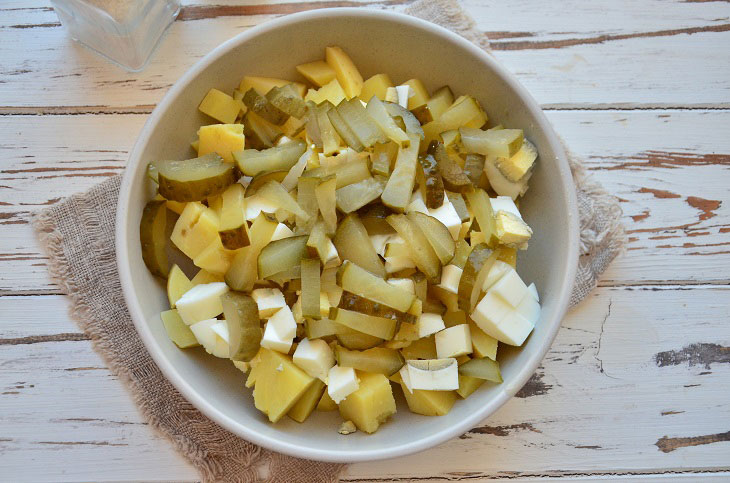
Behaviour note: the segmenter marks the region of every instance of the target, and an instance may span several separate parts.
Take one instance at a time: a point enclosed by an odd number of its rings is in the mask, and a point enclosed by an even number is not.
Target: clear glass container
[[[61,22],[70,31],[71,37],[127,70],[134,72],[142,71],[164,33],[178,15],[180,8],[180,0],[50,0]]]

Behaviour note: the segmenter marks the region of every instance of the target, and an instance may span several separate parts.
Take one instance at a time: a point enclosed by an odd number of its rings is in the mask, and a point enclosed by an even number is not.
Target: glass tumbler
[[[134,72],[141,71],[146,65],[151,55],[164,33],[174,20],[180,11],[180,0],[50,0],[62,24],[67,28],[74,39],[127,70]]]

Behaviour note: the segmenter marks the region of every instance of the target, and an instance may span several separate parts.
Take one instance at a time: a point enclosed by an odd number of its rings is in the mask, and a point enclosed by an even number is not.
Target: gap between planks
[[[522,481],[526,480],[533,481],[559,481],[565,479],[565,481],[585,481],[610,479],[633,480],[639,478],[643,480],[654,477],[675,478],[684,480],[690,478],[705,482],[704,478],[722,481],[726,478],[730,479],[730,467],[721,467],[719,468],[695,468],[649,471],[642,472],[630,471],[560,472],[532,473],[512,472],[506,472],[502,474],[494,474],[473,472],[459,473],[449,473],[443,476],[423,477],[370,478],[349,478],[345,475],[341,478],[341,482],[360,483],[401,482],[433,482],[513,480]]]

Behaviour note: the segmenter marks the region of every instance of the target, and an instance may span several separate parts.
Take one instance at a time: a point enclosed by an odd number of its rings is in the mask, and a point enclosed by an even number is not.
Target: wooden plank
[[[728,286],[677,287],[645,286],[598,289],[586,302],[570,313],[538,373],[515,399],[466,435],[416,455],[383,462],[355,464],[348,469],[345,480],[386,481],[405,479],[465,479],[575,475],[597,477],[610,474],[630,476],[660,472],[729,471],[727,459],[730,437],[721,435],[730,429],[730,403],[725,396],[730,374],[730,335],[725,324],[730,317]],[[17,344],[0,341],[0,462],[6,478],[39,481],[113,479],[192,480],[196,475],[143,423],[118,381],[108,372],[87,341],[51,341]],[[60,296],[2,298],[3,320],[19,320],[10,326],[12,338],[76,332],[75,326],[66,317],[67,302]],[[683,317],[676,317],[677,307],[682,307]]]
[[[464,5],[478,21],[479,28],[491,33],[496,57],[523,82],[540,103],[549,107],[581,106],[596,107],[619,104],[623,106],[729,106],[730,68],[726,46],[730,40],[729,8],[725,2],[688,3],[680,0],[639,2],[602,0],[598,2],[563,1],[537,3],[524,0],[509,3],[468,0]],[[13,3],[0,12],[0,56],[4,61],[0,74],[0,106],[21,112],[23,107],[75,106],[87,111],[103,108],[149,108],[158,102],[167,89],[188,67],[222,41],[257,24],[285,13],[333,5],[360,5],[400,10],[412,0],[323,0],[250,5],[234,7],[191,4],[185,7],[182,20],[175,23],[150,64],[141,74],[129,74],[106,62],[72,41],[45,4],[39,1],[20,7]],[[187,34],[194,25],[196,36]]]
[[[574,151],[585,159],[596,178],[621,199],[630,238],[626,254],[617,260],[605,276],[604,284],[663,283],[726,283],[730,269],[730,215],[725,177],[730,159],[730,140],[724,133],[728,111],[589,111],[549,111],[549,118]],[[0,293],[52,293],[58,290],[47,279],[44,256],[40,253],[28,221],[33,211],[90,187],[110,175],[121,172],[135,136],[146,119],[146,115],[77,115],[73,116],[0,116],[0,137],[7,140],[0,150],[4,155],[0,162],[0,221],[6,232],[0,239],[0,262],[4,275],[0,281]]]

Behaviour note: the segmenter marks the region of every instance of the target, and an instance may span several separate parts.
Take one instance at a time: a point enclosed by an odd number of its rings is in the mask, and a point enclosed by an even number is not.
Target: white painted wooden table
[[[695,479],[699,481],[730,480],[730,100],[730,2],[693,0],[591,0],[529,1],[465,0],[465,5],[492,39],[497,57],[528,87],[572,148],[586,160],[595,177],[620,198],[630,239],[626,254],[614,263],[595,292],[567,317],[548,357],[520,395],[468,434],[423,453],[395,460],[350,466],[344,478],[351,481],[512,479],[531,481],[553,478]],[[50,280],[29,223],[30,213],[123,170],[129,150],[149,112],[179,75],[214,46],[251,26],[281,14],[327,6],[360,5],[357,0],[258,2],[243,7],[227,1],[188,3],[149,67],[141,75],[122,72],[71,41],[45,0],[0,1],[0,393],[0,481],[196,480],[196,472],[144,424],[126,393],[67,315],[68,301]],[[381,0],[374,8],[402,9],[409,0]]]

